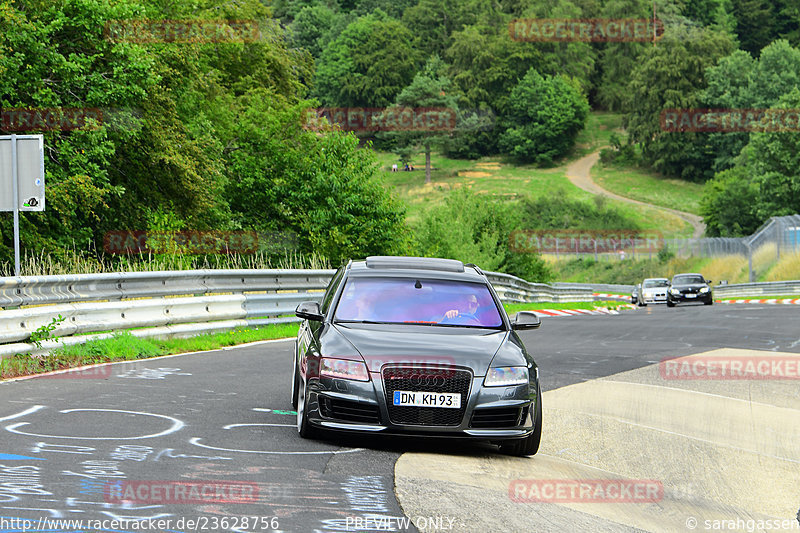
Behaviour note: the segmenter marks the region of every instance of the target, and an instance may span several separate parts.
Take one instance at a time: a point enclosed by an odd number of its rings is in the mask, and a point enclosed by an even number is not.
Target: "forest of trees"
[[[654,14],[651,0],[0,0],[0,104],[3,109],[51,109],[94,108],[132,112],[122,126],[110,122],[79,130],[45,131],[48,209],[42,213],[25,213],[21,220],[24,247],[58,255],[62,249],[99,250],[108,231],[159,229],[294,231],[301,251],[318,253],[333,262],[369,254],[457,254],[453,244],[443,241],[449,226],[439,213],[428,216],[419,232],[409,230],[401,203],[382,186],[369,142],[401,155],[435,149],[461,159],[501,153],[521,162],[549,165],[569,154],[591,108],[623,113],[629,145],[637,163],[670,177],[707,183],[703,207],[709,235],[746,235],[768,217],[800,211],[800,132],[668,133],[660,130],[660,112],[667,108],[800,108],[800,4],[795,0],[655,0],[656,14],[666,30],[658,42],[529,42],[511,39],[508,23],[519,18],[649,18]],[[384,107],[446,106],[458,111],[458,127],[448,135],[382,134],[366,139],[333,127],[312,130],[304,126],[311,107]],[[105,33],[109,21],[142,20],[257,21],[263,38],[241,42],[118,42]],[[534,257],[517,258],[505,246],[513,224],[526,222],[510,215],[545,208],[538,199],[515,211],[483,200],[463,229],[491,267],[542,280],[547,272]],[[12,258],[11,218],[0,214],[0,262]],[[446,207],[456,216],[474,197],[452,197]]]

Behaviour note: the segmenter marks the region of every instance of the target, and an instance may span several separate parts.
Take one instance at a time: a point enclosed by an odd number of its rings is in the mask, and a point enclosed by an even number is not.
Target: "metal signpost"
[[[0,211],[13,211],[14,227],[15,275],[20,277],[19,211],[43,211],[45,206],[44,160],[43,153],[43,135],[18,135],[0,136]]]

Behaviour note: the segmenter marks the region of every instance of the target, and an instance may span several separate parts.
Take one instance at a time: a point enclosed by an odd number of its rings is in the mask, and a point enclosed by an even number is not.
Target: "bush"
[[[538,253],[514,253],[509,245],[511,232],[520,227],[519,210],[515,204],[504,203],[471,192],[465,189],[451,191],[445,198],[444,204],[424,212],[416,232],[420,255],[455,259],[476,264],[484,270],[504,272],[535,282],[548,282],[552,277],[551,272]]]
[[[508,104],[508,111],[505,117],[506,131],[500,135],[499,143],[502,150],[524,161],[542,164],[552,164],[553,160],[566,154],[573,146],[577,135],[583,128],[589,109],[588,101],[582,91],[564,76],[541,76],[533,67],[512,91]]]

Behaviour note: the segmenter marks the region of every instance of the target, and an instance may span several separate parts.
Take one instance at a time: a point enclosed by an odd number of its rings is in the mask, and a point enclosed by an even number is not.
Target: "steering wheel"
[[[461,314],[451,318],[446,317],[439,321],[439,323],[444,324],[472,325],[481,325],[480,321],[475,317],[471,315],[465,315]]]

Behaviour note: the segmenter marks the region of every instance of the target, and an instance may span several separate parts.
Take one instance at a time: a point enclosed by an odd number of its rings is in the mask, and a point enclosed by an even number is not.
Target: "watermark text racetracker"
[[[58,107],[48,108],[40,107],[38,108],[12,108],[0,109],[0,130],[11,132],[95,130],[104,127],[115,130],[133,130],[141,128],[142,110],[131,108],[74,108]]]
[[[139,230],[119,230],[107,232],[104,236],[104,249],[106,253],[123,255],[157,253],[214,254],[253,254],[259,252],[277,252],[298,249],[298,235],[290,231],[260,232],[250,231],[210,231],[188,230],[172,232],[155,232]]]
[[[514,252],[521,253],[614,253],[622,251],[630,251],[640,253],[650,253],[657,252],[664,246],[664,239],[662,233],[655,231],[644,232],[632,230],[596,230],[552,229],[550,230],[515,230],[510,233],[509,240],[510,249]]]
[[[509,486],[509,497],[513,502],[524,503],[542,502],[551,503],[651,503],[660,502],[664,496],[664,487],[660,481],[649,479],[518,479],[511,482]]]
[[[327,125],[337,124],[342,130],[358,132],[403,131],[451,131],[456,128],[458,116],[455,109],[444,107],[420,107],[416,108],[404,107],[366,108],[352,107],[333,108],[323,107],[308,110],[306,117],[305,128],[314,131],[322,129]]]
[[[669,132],[729,133],[736,132],[800,132],[800,109],[756,108],[750,108],[732,109],[728,108],[716,109],[704,108],[688,109],[677,109],[672,108],[662,110],[660,117],[661,131]]]
[[[659,371],[662,379],[669,380],[800,380],[800,355],[787,355],[783,356],[769,355],[762,356],[756,355],[697,355],[665,359],[659,362]]]
[[[509,24],[509,33],[512,40],[532,42],[567,42],[572,41],[595,42],[642,42],[660,39],[664,32],[664,26],[661,20],[645,19],[529,19],[514,19]]]
[[[254,483],[239,481],[220,481],[198,482],[145,480],[141,481],[125,480],[106,483],[104,487],[104,498],[107,503],[163,504],[167,503],[180,504],[188,504],[229,503],[240,504],[255,503],[258,498],[258,486]]]

